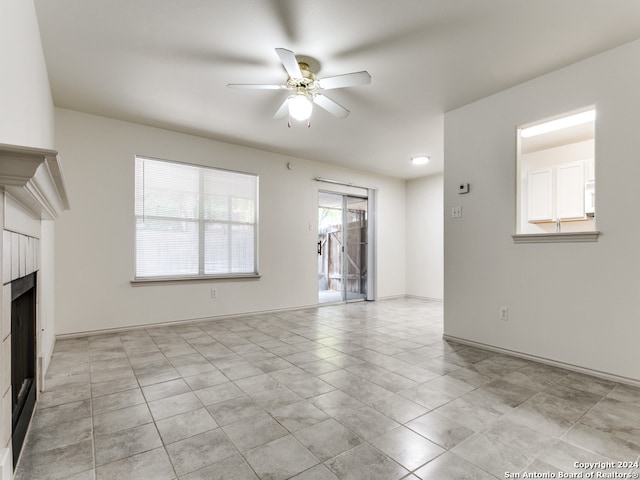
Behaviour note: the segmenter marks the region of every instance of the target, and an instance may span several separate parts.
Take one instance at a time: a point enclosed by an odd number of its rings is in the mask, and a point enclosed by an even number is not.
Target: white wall
[[[640,136],[637,132],[639,123],[640,42],[635,42],[586,60],[448,113],[445,117],[445,213],[454,205],[463,205],[463,218],[445,217],[445,334],[639,381],[640,365],[637,346],[640,335],[637,300],[640,284],[639,223],[634,221],[640,198],[637,182],[640,177]],[[516,157],[515,126],[583,107],[595,104],[598,114],[596,129],[597,227],[602,233],[596,243],[545,244],[514,244],[511,234],[515,232]],[[471,182],[471,193],[460,197],[455,190],[456,183]],[[499,306],[509,306],[509,322],[499,321]]]
[[[53,125],[54,119],[53,106],[35,10],[32,0],[0,0],[0,63],[2,70],[0,77],[0,143],[47,148],[53,148],[54,129]]]
[[[443,174],[437,174],[410,180],[406,182],[407,212],[407,295],[442,300],[444,293],[443,262]]]
[[[318,176],[379,188],[378,297],[403,295],[405,291],[405,191],[404,182],[230,144],[56,108],[56,144],[64,161],[65,180],[72,209],[63,213],[56,225],[56,311],[57,333],[66,334],[239,313],[302,307],[317,304],[317,193],[319,189],[332,190],[331,185],[312,181]],[[134,259],[134,158],[136,154],[255,173],[260,176],[260,222],[259,249],[261,278],[257,280],[223,281],[158,285],[132,286]],[[214,285],[219,298],[212,299],[209,292]],[[286,168],[287,162],[293,163],[293,171]]]

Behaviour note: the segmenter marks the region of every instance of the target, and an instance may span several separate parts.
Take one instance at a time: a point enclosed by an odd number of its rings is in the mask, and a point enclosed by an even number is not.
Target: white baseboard
[[[408,296],[401,294],[399,295],[380,296],[376,297],[377,302],[378,301],[383,300],[391,300],[405,298]]]
[[[449,335],[444,334],[443,339],[494,352],[512,356],[568,370],[575,372],[589,375],[623,384],[640,387],[640,379],[636,379],[622,376],[567,363],[543,357],[537,356],[478,342],[473,341]]]
[[[376,300],[380,301],[385,300],[408,299],[415,299],[443,303],[444,300],[442,299],[430,297],[414,295],[404,294],[394,295],[390,296],[378,297]]]
[[[242,317],[255,315],[280,313],[306,310],[312,308],[317,308],[323,306],[318,304],[290,307],[288,308],[254,311],[229,314],[223,314],[200,318],[186,319],[162,322],[156,322],[147,324],[143,324],[85,331],[62,334],[56,335],[56,339],[63,339],[84,337],[90,335],[112,334],[122,332],[139,330],[149,328],[184,325],[188,324]]]
[[[430,301],[434,302],[443,303],[444,301],[443,299],[439,298],[430,297],[414,295],[406,295],[406,298],[412,298],[417,299]]]

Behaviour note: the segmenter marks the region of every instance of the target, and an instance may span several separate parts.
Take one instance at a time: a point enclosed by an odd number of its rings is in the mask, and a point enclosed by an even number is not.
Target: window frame
[[[217,279],[260,279],[259,266],[259,180],[258,174],[181,161],[163,159],[146,155],[134,155],[134,188],[133,243],[134,251],[133,276],[132,285],[163,282],[168,283],[176,283],[204,281],[209,281]],[[140,218],[165,219],[171,221],[177,221],[193,223],[197,224],[198,252],[198,274],[187,274],[138,276],[138,229],[137,225]],[[197,169],[199,178],[198,195],[198,219],[193,219],[170,216],[149,216],[138,214],[136,204],[138,193],[137,176],[138,160],[180,165]],[[204,172],[221,172],[251,177],[255,178],[255,210],[253,223],[236,221],[230,218],[226,220],[207,220],[203,214],[204,210],[203,180]],[[207,225],[249,225],[253,227],[253,272],[231,272],[208,274],[204,273],[206,258],[206,248],[204,239]],[[232,262],[229,252],[233,247],[231,241],[228,246],[227,262]],[[231,201],[233,196],[228,194],[227,201]]]

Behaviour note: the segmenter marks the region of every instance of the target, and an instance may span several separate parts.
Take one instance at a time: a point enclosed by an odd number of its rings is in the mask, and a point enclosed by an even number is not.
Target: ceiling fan
[[[366,71],[355,72],[318,79],[316,75],[320,65],[318,61],[310,57],[297,57],[292,51],[282,48],[275,48],[277,53],[288,75],[286,83],[281,85],[259,84],[228,84],[229,88],[240,89],[287,90],[291,92],[274,115],[273,119],[279,119],[289,114],[289,126],[291,126],[291,118],[301,121],[307,121],[307,125],[311,126],[309,121],[313,108],[313,104],[317,105],[331,114],[339,118],[347,117],[351,112],[322,93],[323,90],[327,90],[368,84],[372,81],[370,74]]]

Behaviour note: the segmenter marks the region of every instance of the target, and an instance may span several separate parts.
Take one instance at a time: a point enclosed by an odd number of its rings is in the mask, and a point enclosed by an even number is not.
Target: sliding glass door
[[[368,216],[368,198],[319,191],[318,252],[318,277],[319,303],[329,303],[364,300],[367,296]]]

